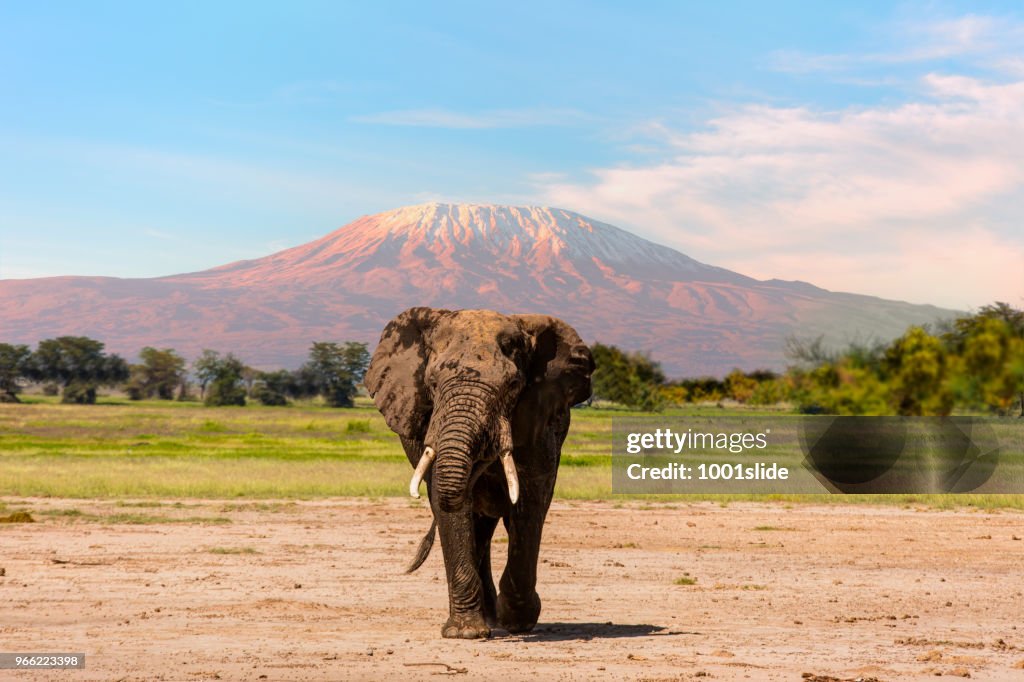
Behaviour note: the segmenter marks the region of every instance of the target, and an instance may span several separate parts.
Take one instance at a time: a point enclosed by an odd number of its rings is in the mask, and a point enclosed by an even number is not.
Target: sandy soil
[[[839,680],[921,680],[954,675],[980,680],[1024,680],[1024,514],[882,508],[763,505],[556,503],[546,530],[539,589],[545,606],[536,632],[520,637],[497,631],[489,641],[449,641],[438,636],[447,608],[440,549],[411,577],[401,572],[430,519],[426,508],[399,500],[346,500],[252,505],[194,501],[181,508],[129,509],[107,501],[6,500],[35,512],[37,524],[0,524],[0,651],[85,651],[86,670],[2,673],[13,679],[125,680],[201,680],[436,679],[446,674],[458,679]],[[44,512],[71,508],[94,515],[133,513],[180,517],[226,517],[230,524],[171,523],[135,525],[48,515]],[[505,545],[498,540],[496,566],[501,570]],[[688,576],[694,585],[674,584]]]

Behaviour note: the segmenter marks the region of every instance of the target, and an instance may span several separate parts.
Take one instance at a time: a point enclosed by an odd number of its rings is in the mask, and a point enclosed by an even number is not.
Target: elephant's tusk
[[[519,483],[515,464],[512,456],[512,452],[509,450],[502,453],[500,457],[507,481],[510,501],[514,506],[517,502],[519,497]]]
[[[418,499],[420,498],[419,490],[419,486],[426,475],[435,457],[435,451],[429,446],[425,448],[410,481],[409,488],[409,492],[412,497]]]
[[[519,483],[516,468],[512,455],[513,443],[511,427],[508,418],[502,414],[498,421],[498,442],[500,457],[507,481],[510,501],[513,505],[517,502],[519,495]]]

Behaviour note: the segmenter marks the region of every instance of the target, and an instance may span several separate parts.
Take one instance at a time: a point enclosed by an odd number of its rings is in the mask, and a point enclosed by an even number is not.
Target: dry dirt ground
[[[983,680],[1024,680],[1024,514],[939,511],[885,507],[681,504],[555,503],[545,533],[539,589],[545,605],[536,631],[521,637],[497,631],[489,641],[449,641],[438,636],[448,608],[439,547],[416,575],[402,570],[430,519],[427,509],[400,499],[262,503],[188,502],[182,507],[126,508],[110,501],[6,500],[8,507],[31,509],[37,524],[0,524],[0,652],[85,652],[85,670],[0,672],[0,679],[135,680],[274,680],[483,679],[814,680],[932,680],[941,675]],[[96,517],[129,513],[162,517],[165,523],[108,523]],[[166,522],[168,518],[222,517],[221,523]],[[499,529],[495,569],[503,565],[504,537]],[[52,512],[74,508],[86,516],[57,516]]]

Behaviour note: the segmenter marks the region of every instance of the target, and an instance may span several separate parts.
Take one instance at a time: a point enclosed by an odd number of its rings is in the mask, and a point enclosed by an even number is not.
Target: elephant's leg
[[[450,615],[442,630],[442,637],[472,639],[489,637],[490,630],[483,617],[483,588],[477,566],[475,551],[475,531],[472,513],[468,505],[453,512],[443,511],[438,503],[432,499],[432,506],[438,525],[447,577],[449,595]]]
[[[523,487],[519,502],[504,519],[509,539],[508,560],[500,582],[500,591],[497,603],[498,623],[511,633],[529,631],[536,625],[541,609],[541,601],[536,591],[537,565],[544,521],[551,499],[553,488],[553,481],[535,481]]]
[[[491,541],[498,519],[481,514],[474,514],[475,536],[475,548],[477,560],[477,571],[481,579],[483,607],[483,613],[486,623],[490,626],[496,625],[496,605],[497,593],[491,570]]]

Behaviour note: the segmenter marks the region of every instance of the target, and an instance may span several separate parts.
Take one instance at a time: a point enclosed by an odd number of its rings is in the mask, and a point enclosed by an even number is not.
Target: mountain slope
[[[732,368],[780,367],[786,335],[824,336],[833,343],[895,337],[908,325],[950,316],[952,311],[858,295],[829,292],[802,282],[761,281],[703,263],[614,227],[565,210],[548,208],[438,204],[431,203],[365,216],[317,240],[258,259],[237,262],[200,272],[150,279],[66,277],[0,281],[0,341],[30,343],[59,334],[84,334],[104,340],[111,349],[133,357],[143,345],[171,346],[192,357],[205,347],[233,351],[252,364],[265,367],[297,365],[313,340],[346,339],[375,343],[382,327],[394,314],[414,304],[454,308],[485,307],[507,312],[545,312],[565,318],[587,339],[651,351],[672,375],[721,374]]]

